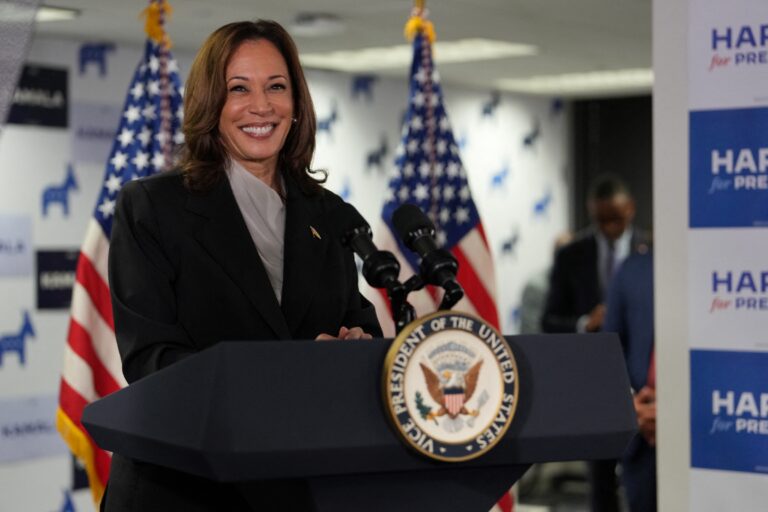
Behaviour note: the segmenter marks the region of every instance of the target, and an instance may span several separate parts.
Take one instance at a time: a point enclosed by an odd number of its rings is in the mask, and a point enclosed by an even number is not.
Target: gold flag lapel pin
[[[311,233],[313,237],[319,240],[323,239],[322,238],[319,233],[314,227],[310,225],[310,227]]]

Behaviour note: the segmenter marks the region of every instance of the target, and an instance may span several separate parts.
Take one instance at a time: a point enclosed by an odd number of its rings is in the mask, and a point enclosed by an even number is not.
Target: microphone
[[[434,239],[435,231],[434,223],[416,206],[411,204],[403,204],[393,214],[392,221],[396,231],[407,247],[421,256],[420,271],[425,282],[443,288],[445,293],[439,309],[449,309],[463,297],[464,291],[456,280],[456,274],[458,270],[458,262],[448,251],[438,248]]]
[[[391,290],[400,285],[398,278],[400,270],[400,265],[396,258],[391,252],[378,250],[372,240],[371,229],[367,222],[353,206],[344,202],[340,207],[333,211],[331,220],[341,234],[341,242],[342,246],[349,248],[360,257],[363,263],[363,276],[372,287]]]

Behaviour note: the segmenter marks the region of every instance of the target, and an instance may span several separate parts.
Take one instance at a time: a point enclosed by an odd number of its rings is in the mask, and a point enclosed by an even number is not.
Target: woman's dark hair
[[[325,182],[326,176],[324,172],[309,169],[315,148],[316,119],[312,102],[294,41],[283,27],[274,21],[259,20],[233,23],[222,26],[210,35],[197,54],[191,68],[185,86],[183,131],[186,143],[182,149],[180,165],[188,188],[198,191],[208,190],[223,177],[229,157],[219,133],[219,119],[227,97],[226,70],[232,56],[243,42],[250,41],[267,40],[276,47],[285,60],[289,72],[293,97],[295,123],[291,127],[278,158],[278,170],[294,178],[305,193],[314,194],[322,190],[319,184]],[[323,174],[315,178],[312,174]]]

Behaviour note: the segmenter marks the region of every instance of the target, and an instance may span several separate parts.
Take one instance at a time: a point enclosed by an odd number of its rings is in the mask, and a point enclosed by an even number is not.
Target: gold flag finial
[[[169,37],[165,31],[165,18],[170,16],[173,10],[169,3],[164,0],[152,0],[147,8],[142,11],[141,16],[145,18],[145,31],[149,37],[158,44],[163,44],[167,50],[171,47],[171,42]]]
[[[410,17],[405,26],[404,31],[405,38],[409,41],[413,40],[420,31],[432,45],[436,39],[436,34],[432,22],[427,19],[428,12],[425,6],[425,0],[415,0],[414,7]]]

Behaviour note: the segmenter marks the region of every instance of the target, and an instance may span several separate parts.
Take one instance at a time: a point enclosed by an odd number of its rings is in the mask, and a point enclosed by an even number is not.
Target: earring
[[[291,119],[293,124],[296,124],[297,122],[297,118],[293,118]]]

